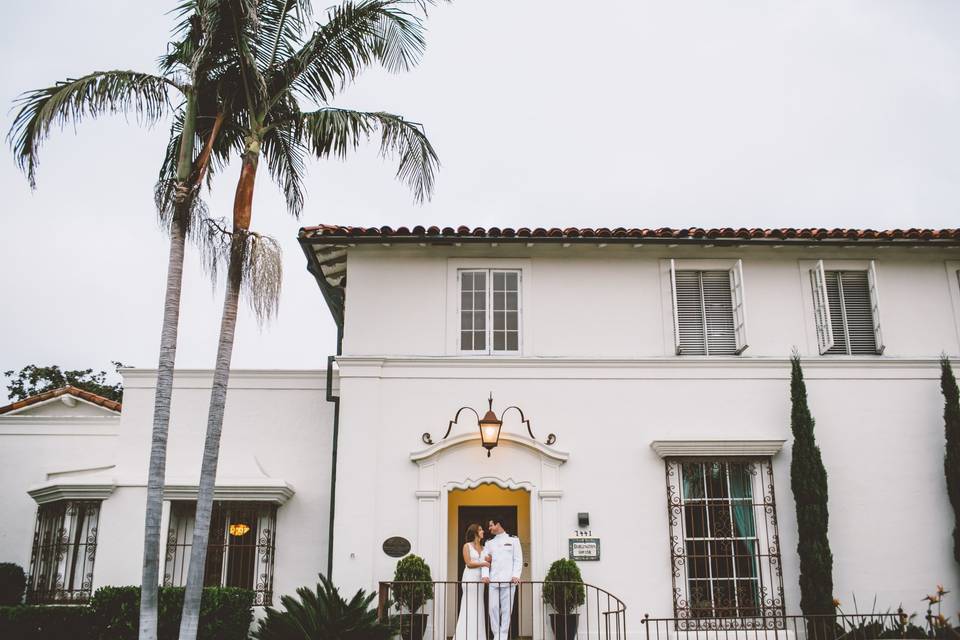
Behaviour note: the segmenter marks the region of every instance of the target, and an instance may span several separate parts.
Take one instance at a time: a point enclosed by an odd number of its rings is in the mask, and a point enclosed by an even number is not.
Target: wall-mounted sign
[[[577,537],[569,539],[569,559],[576,561],[600,561],[600,538]]]
[[[391,557],[398,558],[404,557],[406,555],[411,552],[411,544],[407,539],[397,536],[386,539],[383,543],[382,548],[385,554]]]

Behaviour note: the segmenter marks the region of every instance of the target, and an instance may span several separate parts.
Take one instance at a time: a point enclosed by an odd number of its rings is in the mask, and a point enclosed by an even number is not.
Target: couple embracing
[[[513,603],[523,564],[523,555],[518,538],[508,535],[504,529],[502,517],[495,516],[488,521],[487,526],[490,536],[484,544],[484,529],[478,524],[472,524],[467,528],[462,552],[465,564],[462,580],[463,594],[461,599],[454,640],[485,640],[484,605],[484,586],[489,584],[489,619],[493,640],[507,640],[510,626]]]

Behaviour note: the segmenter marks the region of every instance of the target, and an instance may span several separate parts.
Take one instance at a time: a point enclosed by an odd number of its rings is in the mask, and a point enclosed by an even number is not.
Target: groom
[[[482,582],[489,585],[489,611],[490,625],[494,640],[507,640],[510,627],[513,602],[516,586],[519,582],[523,563],[522,549],[518,538],[507,534],[503,527],[501,516],[495,516],[487,523],[490,537],[484,546],[484,554],[491,567],[484,567],[481,572]]]

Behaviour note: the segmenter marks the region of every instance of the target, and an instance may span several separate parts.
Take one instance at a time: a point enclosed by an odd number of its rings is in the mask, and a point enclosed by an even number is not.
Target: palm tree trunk
[[[177,341],[186,233],[186,221],[178,205],[171,222],[171,235],[157,377],[150,457],[148,470],[139,627],[139,640],[157,640],[158,598],[161,526],[168,432]],[[178,182],[182,183],[189,179],[193,159],[195,120],[197,111],[195,97],[191,94],[188,98],[178,160]]]
[[[239,295],[243,274],[243,258],[252,211],[252,199],[259,155],[249,151],[243,155],[242,169],[235,196],[234,211],[234,225],[225,299],[222,314],[219,343],[208,414],[208,421],[200,474],[193,536],[179,636],[179,640],[196,640],[200,610],[219,451],[236,326]]]

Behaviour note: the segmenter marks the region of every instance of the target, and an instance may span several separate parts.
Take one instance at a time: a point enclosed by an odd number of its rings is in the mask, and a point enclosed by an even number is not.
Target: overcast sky
[[[960,3],[952,1],[645,1],[598,2],[461,0],[431,11],[424,63],[409,75],[366,74],[337,102],[341,106],[388,110],[423,123],[443,162],[432,202],[418,207],[373,146],[344,162],[310,165],[303,220],[289,219],[278,191],[261,173],[254,205],[253,228],[279,238],[285,250],[285,283],[279,318],[261,331],[246,311],[240,318],[233,363],[241,368],[320,368],[335,345],[335,329],[295,239],[302,224],[544,226],[762,226],[953,227],[960,221]],[[7,149],[0,162],[4,233],[0,237],[0,371],[32,363],[109,369],[111,359],[139,367],[156,367],[168,243],[156,226],[151,194],[168,126],[145,130],[117,116],[59,132],[42,150],[38,189],[32,194]],[[0,42],[0,96],[3,132],[10,127],[13,99],[23,91],[96,70],[115,68],[153,71],[168,38],[172,0],[11,2],[5,9],[5,36]],[[190,253],[187,259],[178,359],[180,367],[207,368],[213,366],[221,302]],[[208,198],[214,215],[229,215],[239,166],[224,172]],[[318,15],[331,2],[315,2]]]

